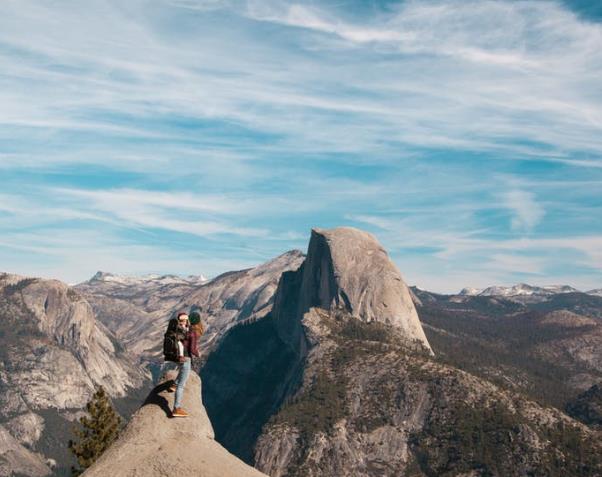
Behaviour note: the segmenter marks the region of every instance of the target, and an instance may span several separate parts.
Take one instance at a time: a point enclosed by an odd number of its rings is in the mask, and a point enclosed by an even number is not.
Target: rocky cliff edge
[[[167,389],[170,379],[175,378],[174,374],[168,375],[165,381],[152,391],[143,405],[133,416],[120,437],[103,455],[98,461],[83,474],[86,477],[138,477],[150,477],[182,475],[190,475],[206,477],[266,477],[266,475],[247,465],[230,453],[214,440],[213,428],[201,400],[201,379],[192,372],[186,386],[183,407],[191,415],[186,418],[170,418],[170,410],[173,406],[174,393],[169,393]]]

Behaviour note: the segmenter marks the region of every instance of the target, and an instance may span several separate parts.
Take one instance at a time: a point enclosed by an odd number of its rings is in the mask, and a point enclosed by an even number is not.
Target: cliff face
[[[17,443],[32,453],[42,452],[58,461],[65,461],[68,434],[64,436],[64,442],[47,444],[57,421],[66,427],[73,418],[71,410],[83,408],[97,385],[103,385],[112,397],[125,397],[131,390],[142,387],[148,376],[127,355],[107,329],[97,321],[89,303],[71,288],[61,282],[2,274],[0,281],[0,422]]]
[[[188,418],[169,418],[169,411],[173,404],[174,393],[168,393],[166,389],[169,382],[165,382],[153,390],[142,407],[133,416],[120,437],[101,457],[98,461],[83,474],[85,477],[128,476],[141,476],[164,477],[201,475],[208,477],[266,477],[264,474],[245,464],[227,451],[213,439],[213,429],[201,400],[201,382],[197,374],[192,372],[185,388],[183,406],[190,414]],[[176,377],[173,373],[170,378]]]
[[[63,283],[53,280],[30,279],[3,274],[0,278],[0,290],[2,313],[4,365],[11,368],[3,377],[3,381],[12,391],[19,394],[8,407],[16,410],[22,407],[51,407],[56,408],[83,407],[95,385],[103,385],[112,397],[124,396],[129,389],[140,387],[146,376],[126,355],[103,325],[97,322],[91,307],[78,293]]]
[[[283,275],[275,300],[273,313],[283,340],[305,353],[301,325],[302,316],[313,307],[328,310],[343,309],[357,319],[366,322],[381,322],[401,330],[400,336],[403,340],[416,343],[430,351],[430,347],[421,325],[409,290],[397,269],[375,237],[366,232],[348,227],[342,227],[330,230],[313,229],[306,259],[298,270]]]
[[[259,320],[235,326],[227,332],[216,349],[209,357],[201,372],[205,386],[203,399],[216,430],[216,439],[230,451],[249,463],[253,463],[253,445],[260,434],[263,426],[278,409],[283,401],[299,381],[300,368],[298,364],[298,356],[280,338],[275,328],[272,316],[269,315]]]
[[[316,229],[312,232],[302,284],[302,299],[301,304],[302,308],[317,307],[324,309],[343,308],[354,317],[366,322],[378,321],[403,330],[403,336],[419,341],[428,349],[428,343],[421,326],[408,289],[397,269],[375,237],[367,232],[348,227],[343,227],[330,230]]]

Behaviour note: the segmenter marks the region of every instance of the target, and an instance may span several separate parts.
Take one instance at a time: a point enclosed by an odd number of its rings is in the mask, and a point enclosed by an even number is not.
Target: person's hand
[[[186,357],[182,356],[179,357],[179,362],[182,363],[184,363],[186,361]]]

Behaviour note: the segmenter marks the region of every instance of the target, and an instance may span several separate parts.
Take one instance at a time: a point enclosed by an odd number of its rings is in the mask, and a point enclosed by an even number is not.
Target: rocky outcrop
[[[174,393],[167,393],[168,380],[153,390],[144,404],[132,417],[128,425],[119,438],[101,457],[98,461],[83,474],[86,477],[127,476],[164,477],[201,475],[208,477],[260,477],[265,475],[245,464],[227,451],[213,439],[213,429],[201,401],[201,382],[197,374],[192,372],[185,388],[183,406],[191,416],[187,418],[170,418],[170,410],[173,404]]]
[[[330,230],[318,229],[312,230],[307,257],[299,271],[283,274],[276,299],[273,313],[284,340],[291,343],[304,354],[304,346],[301,327],[302,316],[313,307],[329,310],[342,309],[361,321],[385,323],[402,331],[401,338],[410,342],[414,342],[431,351],[417,314],[409,289],[386,252],[373,235],[351,227],[341,227]]]

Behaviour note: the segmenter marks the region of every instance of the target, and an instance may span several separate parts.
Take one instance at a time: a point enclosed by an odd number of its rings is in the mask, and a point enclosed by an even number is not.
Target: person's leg
[[[153,383],[155,386],[157,385],[164,380],[165,380],[168,374],[173,371],[179,371],[179,363],[171,362],[164,362],[160,368],[160,372],[155,375]],[[168,388],[168,392],[174,392],[177,384],[174,379],[174,381]]]
[[[181,373],[181,364],[171,363],[174,364],[174,368],[178,370],[178,373],[172,384],[169,388],[169,392],[173,392],[176,390],[178,382],[179,377]]]
[[[183,396],[184,390],[185,385],[189,375],[191,368],[191,364],[190,359],[188,359],[179,365],[180,367],[177,379],[176,378],[177,386],[175,394],[174,408],[180,408]]]
[[[165,362],[158,366],[152,373],[153,381],[153,385],[157,385],[165,378],[168,373],[176,368],[176,363],[170,362]]]

